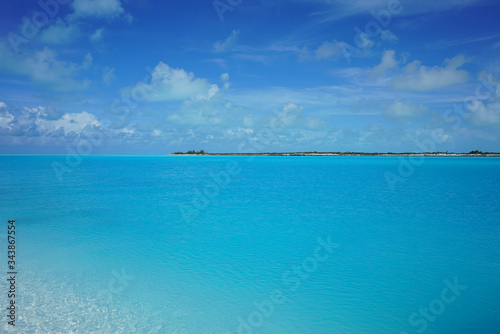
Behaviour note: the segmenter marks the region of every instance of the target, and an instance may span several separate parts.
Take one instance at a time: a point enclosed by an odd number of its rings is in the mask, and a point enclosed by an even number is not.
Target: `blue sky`
[[[494,1],[460,0],[449,1],[371,0],[219,0],[215,1],[89,0],[20,0],[0,3],[0,153],[162,154],[193,149],[213,152],[328,151],[444,151],[467,152],[471,150],[500,151],[500,3]]]

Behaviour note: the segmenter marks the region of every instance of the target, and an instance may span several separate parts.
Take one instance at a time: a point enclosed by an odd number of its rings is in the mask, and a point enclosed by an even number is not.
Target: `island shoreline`
[[[176,152],[169,155],[188,156],[337,156],[341,157],[346,156],[371,157],[500,157],[500,153],[492,152],[470,153],[458,153],[436,152],[410,153],[412,152],[396,153],[389,152],[385,153],[376,153],[354,152],[290,152],[270,153],[272,152],[264,153],[193,153],[188,153]]]

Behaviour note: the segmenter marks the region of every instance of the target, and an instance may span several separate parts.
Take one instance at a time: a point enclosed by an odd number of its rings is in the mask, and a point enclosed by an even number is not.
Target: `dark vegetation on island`
[[[174,152],[173,155],[203,155],[208,154],[207,152],[206,154],[204,150],[197,151],[193,150],[189,150],[191,151],[183,152]]]
[[[469,156],[500,157],[500,153],[496,152],[484,152],[477,150],[471,151],[467,153],[439,152],[402,152],[398,153],[390,152],[383,153],[375,152],[377,153],[365,152],[319,152],[315,151],[303,152],[278,152],[256,153],[209,153],[202,150],[199,151],[193,150],[185,152],[174,152],[173,155],[199,155],[222,156]]]

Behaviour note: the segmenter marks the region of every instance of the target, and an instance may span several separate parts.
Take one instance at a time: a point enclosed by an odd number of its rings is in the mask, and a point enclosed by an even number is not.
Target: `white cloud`
[[[7,106],[4,102],[0,101],[0,109],[3,109],[7,107]]]
[[[230,78],[228,73],[223,73],[220,77],[221,80],[224,84],[224,89],[228,89],[230,87],[231,83],[229,81]]]
[[[65,113],[60,119],[53,121],[44,121],[39,123],[39,127],[40,127],[49,131],[54,131],[60,129],[64,131],[66,135],[71,132],[79,133],[88,126],[94,126],[99,127],[103,125],[97,120],[96,116],[84,111],[80,113]]]
[[[134,21],[134,17],[131,14],[127,13],[124,17],[124,19],[128,22],[126,23],[130,24]]]
[[[359,37],[356,42],[357,47],[344,42],[335,40],[331,41],[325,41],[314,51],[316,59],[326,59],[334,57],[344,56],[349,62],[352,57],[360,57],[368,55],[370,51],[370,49],[374,44],[374,42],[370,40],[366,34],[364,33],[357,35]],[[307,60],[309,57],[309,52],[307,48],[302,48],[304,49],[300,50],[299,57],[300,60]]]
[[[129,24],[133,21],[133,17],[124,11],[121,4],[121,0],[74,0],[72,4],[74,12],[67,15],[64,19],[57,19],[57,21],[41,31],[39,37],[41,41],[46,44],[66,44],[71,42],[83,35],[83,29],[89,26],[83,23],[84,18],[90,17],[111,20],[120,17],[126,20]],[[88,33],[90,41],[94,42],[98,42],[102,40],[102,36],[104,28],[96,29],[92,34]]]
[[[381,30],[380,35],[380,36],[382,40],[394,43],[398,41],[399,39],[396,35],[389,30]]]
[[[194,74],[187,72],[182,69],[178,69],[172,68],[161,62],[153,69],[152,78],[150,84],[140,83],[131,89],[132,95],[136,91],[141,93],[145,100],[154,102],[167,101],[181,101],[189,99],[202,99],[200,98],[210,99],[218,90],[217,85],[212,85],[207,79],[195,78]]]
[[[469,77],[467,71],[458,69],[463,65],[469,61],[462,55],[460,55],[445,61],[445,66],[441,67],[439,66],[429,67],[422,65],[420,61],[415,61],[407,65],[403,68],[405,75],[394,78],[392,82],[393,88],[400,90],[425,91],[430,91],[439,89],[456,84],[463,83],[467,81]]]
[[[112,131],[116,134],[121,134],[126,136],[130,136],[136,133],[135,129],[131,129],[126,127],[121,129],[115,130]]]
[[[342,55],[342,48],[343,42],[339,42],[335,40],[331,42],[326,41],[321,44],[318,48],[315,53],[317,59],[325,59],[330,58],[336,56]]]
[[[278,127],[282,126],[287,127],[292,126],[303,111],[303,107],[291,102],[283,104],[282,109],[278,115],[272,117],[270,121],[269,126],[274,127]]]
[[[230,36],[223,41],[217,41],[214,45],[214,50],[216,53],[220,53],[229,51],[233,45],[234,45],[237,40],[239,36],[240,32],[239,30],[233,30]]]
[[[283,104],[281,110],[278,114],[269,116],[264,122],[264,126],[272,129],[275,128],[294,128],[299,129],[318,130],[326,128],[328,124],[325,120],[319,118],[311,117],[305,117],[303,110],[303,106],[292,102],[288,102]]]
[[[305,119],[305,128],[309,130],[323,130],[327,128],[328,124],[326,121],[321,119],[308,117],[308,118]]]
[[[231,115],[228,109],[221,105],[219,99],[202,100],[198,99],[196,100],[186,100],[177,111],[168,115],[167,120],[177,124],[208,125],[216,125],[218,126],[231,124]]]
[[[12,55],[8,55],[3,58],[3,62],[0,65],[4,70],[24,75],[30,78],[33,83],[43,87],[44,89],[62,91],[82,90],[87,89],[90,85],[90,81],[86,79],[78,79],[85,70],[89,69],[92,63],[92,57],[90,53],[87,53],[82,63],[80,64],[68,61],[59,60],[57,54],[48,48],[44,49],[33,54],[20,56]]]
[[[0,128],[9,129],[10,131],[11,127],[10,123],[14,120],[14,116],[6,110],[4,111],[0,111]],[[0,102],[1,103],[3,104],[3,107],[0,107],[0,109],[5,109],[6,107],[6,105],[2,102]]]
[[[59,18],[55,23],[44,30],[40,34],[40,39],[42,43],[49,44],[65,44],[69,43],[73,41],[81,35],[80,29],[77,25],[67,24]]]
[[[378,77],[382,75],[388,70],[395,68],[398,66],[398,62],[395,58],[395,54],[394,50],[388,50],[384,52],[384,53],[381,60],[381,63],[376,66],[372,69],[372,74],[371,72],[372,77]]]
[[[375,43],[369,38],[368,34],[364,33],[357,34],[355,40],[355,46],[362,49],[368,49],[372,47]]]
[[[90,37],[90,40],[95,43],[100,42],[102,40],[103,36],[104,28],[99,28],[101,29],[97,29]]]
[[[390,118],[397,119],[406,119],[418,117],[426,114],[430,111],[424,104],[420,103],[421,104],[416,104],[408,100],[406,101],[396,100],[392,105],[387,106],[384,112],[384,115]]]
[[[35,108],[29,108],[25,107],[15,113],[11,113],[8,111],[0,112],[0,125],[2,135],[19,136],[30,137],[25,139],[30,140],[29,138],[50,137],[59,138],[67,136],[70,139],[90,128],[102,127],[102,123],[98,121],[95,115],[84,111],[80,113],[65,113],[58,119],[51,119],[50,111],[40,106]]]
[[[81,67],[84,69],[89,69],[93,61],[93,58],[91,54],[89,53],[87,53],[84,58],[84,60]]]
[[[470,123],[475,126],[496,126],[500,125],[500,101],[491,102],[486,105],[481,101],[475,100],[468,104],[467,107],[471,113],[470,114]]]
[[[73,5],[74,10],[76,16],[85,17],[91,17],[106,18],[110,19],[118,17],[125,13],[122,7],[120,0],[74,0]]]
[[[114,73],[114,68],[108,67],[106,67],[103,69],[102,80],[106,85],[110,85],[113,82],[115,78]]]

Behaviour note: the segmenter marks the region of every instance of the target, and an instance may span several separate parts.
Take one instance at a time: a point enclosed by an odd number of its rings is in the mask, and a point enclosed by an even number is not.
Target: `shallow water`
[[[498,333],[500,318],[500,158],[426,158],[397,184],[388,184],[384,173],[399,174],[400,159],[389,157],[289,157],[143,156],[88,156],[60,176],[51,167],[54,162],[66,164],[66,156],[1,156],[0,163],[1,218],[6,222],[0,230],[0,245],[6,245],[7,220],[15,218],[17,227],[17,312],[16,331],[4,319],[0,324],[1,331],[27,333],[221,333],[319,334],[336,333]],[[1,293],[2,306],[7,304],[6,293]],[[1,289],[6,291],[6,280],[2,278]],[[8,264],[5,251],[3,269]]]

